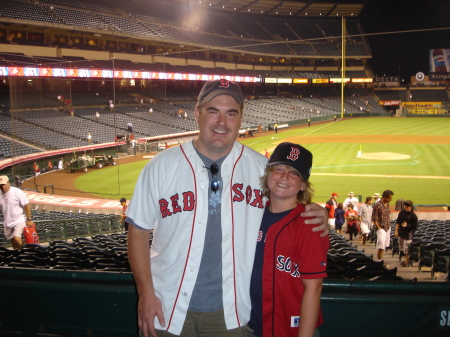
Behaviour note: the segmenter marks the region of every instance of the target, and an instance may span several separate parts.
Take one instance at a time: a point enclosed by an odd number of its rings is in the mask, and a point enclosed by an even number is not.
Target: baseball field
[[[375,118],[357,118],[332,121],[312,126],[281,130],[276,134],[272,131],[253,137],[238,139],[244,144],[263,154],[266,148],[270,153],[280,142],[287,141],[302,144],[314,154],[311,181],[315,188],[314,202],[325,202],[333,192],[339,193],[338,201],[343,201],[350,190],[364,198],[376,192],[380,193],[387,188],[394,191],[394,201],[400,198],[413,200],[415,204],[450,204],[450,118],[400,118],[379,117]],[[74,182],[76,189],[107,198],[118,198],[113,195],[131,197],[138,174],[148,159],[96,170],[92,170],[86,174],[81,174]]]

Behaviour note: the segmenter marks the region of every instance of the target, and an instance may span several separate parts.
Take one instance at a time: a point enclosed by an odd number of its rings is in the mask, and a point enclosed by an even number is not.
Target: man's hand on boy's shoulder
[[[324,231],[320,235],[321,237],[325,236],[329,234],[328,221],[328,214],[325,208],[315,203],[305,205],[305,211],[300,216],[306,217],[310,217],[311,219],[304,220],[306,224],[320,224],[312,228],[313,232],[320,231]]]

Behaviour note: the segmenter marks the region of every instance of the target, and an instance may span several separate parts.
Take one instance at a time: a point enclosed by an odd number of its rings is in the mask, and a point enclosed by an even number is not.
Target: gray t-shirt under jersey
[[[225,156],[215,162],[219,167],[219,171],[217,177],[220,186],[218,191],[212,192],[209,187],[208,218],[205,237],[205,244],[198,274],[188,310],[200,312],[213,312],[223,308],[222,293],[222,247],[221,243],[222,239],[221,224],[221,196],[222,190],[221,165],[225,158]],[[214,161],[203,155],[197,151],[204,164],[207,169],[210,181],[212,181],[212,176],[209,169]]]

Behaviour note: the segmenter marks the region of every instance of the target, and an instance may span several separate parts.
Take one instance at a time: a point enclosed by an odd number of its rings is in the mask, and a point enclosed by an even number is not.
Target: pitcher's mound
[[[382,160],[402,160],[411,158],[411,156],[403,154],[398,153],[384,152],[378,152],[374,153],[364,153],[361,155],[356,157],[359,158],[363,159]]]

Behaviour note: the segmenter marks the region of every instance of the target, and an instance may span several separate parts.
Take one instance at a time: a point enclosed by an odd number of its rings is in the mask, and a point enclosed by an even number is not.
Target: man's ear
[[[198,118],[201,112],[200,111],[198,107],[196,107],[194,113],[195,118],[198,123]]]

